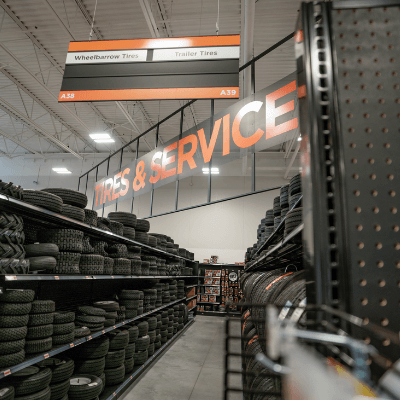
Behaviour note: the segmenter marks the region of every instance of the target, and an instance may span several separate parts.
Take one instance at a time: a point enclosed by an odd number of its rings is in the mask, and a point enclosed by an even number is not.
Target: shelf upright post
[[[210,203],[211,201],[211,175],[212,161],[212,157],[209,163],[208,180],[208,186],[207,203]],[[210,141],[211,139],[213,129],[214,121],[214,99],[211,99],[210,124]]]

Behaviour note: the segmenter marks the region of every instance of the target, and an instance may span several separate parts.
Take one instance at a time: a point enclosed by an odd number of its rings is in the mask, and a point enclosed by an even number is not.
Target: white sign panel
[[[159,49],[154,50],[153,57],[153,61],[168,61],[191,60],[230,59],[238,59],[240,56],[240,46],[225,46],[223,47],[203,47],[193,48]]]
[[[119,50],[117,51],[105,51],[83,52],[69,52],[67,55],[66,64],[81,64],[104,63],[112,63],[137,62],[145,62],[147,58],[147,50]]]

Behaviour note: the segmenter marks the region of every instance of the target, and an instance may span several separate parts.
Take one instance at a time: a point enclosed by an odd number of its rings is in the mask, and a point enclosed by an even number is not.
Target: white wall
[[[183,247],[195,253],[195,259],[200,261],[213,255],[218,255],[221,263],[242,262],[247,247],[251,247],[256,240],[256,230],[267,209],[272,208],[273,198],[279,195],[279,189],[250,196],[149,219],[151,226],[150,232],[162,233],[170,236]],[[12,161],[0,158],[1,180],[11,181],[27,189],[41,189],[47,187],[60,187],[77,189],[78,176],[90,168],[94,161],[67,160],[61,163],[57,160],[39,161],[16,159]],[[251,183],[249,173],[245,176],[212,176],[212,201],[245,193],[251,191]],[[207,176],[201,174],[180,181],[179,198],[179,208],[197,205],[205,202],[207,198]],[[175,183],[155,189],[154,198],[153,215],[173,210],[175,202]],[[256,190],[283,185],[289,182],[281,177],[271,174],[265,177],[265,170],[262,175],[256,177]],[[140,217],[147,217],[149,213],[150,192],[135,199],[133,212]],[[70,175],[58,175],[50,169],[59,165],[69,167],[74,173]],[[130,211],[132,203],[128,200],[118,204],[118,211]],[[94,179],[93,175],[88,184],[89,209],[92,203],[91,195]],[[105,208],[104,216],[115,209],[115,205]],[[87,182],[82,181],[81,190]],[[39,165],[41,171],[38,177]],[[38,180],[38,184],[32,183]]]

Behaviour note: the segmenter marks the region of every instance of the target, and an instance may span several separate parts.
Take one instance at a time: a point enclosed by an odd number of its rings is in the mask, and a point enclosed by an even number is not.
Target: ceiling
[[[57,103],[69,41],[74,40],[88,40],[93,22],[92,40],[132,38],[193,36],[215,34],[218,9],[218,0],[96,0],[82,0],[0,0],[0,156],[7,158],[41,159],[58,158],[83,159],[94,156],[100,160],[119,148],[187,102],[174,100],[82,103]],[[299,0],[257,0],[254,27],[254,55],[257,55],[293,31],[299,8]],[[295,70],[293,42],[289,41],[256,63],[256,90],[260,90],[282,78]],[[219,30],[219,34],[241,34],[241,0],[219,0]],[[184,130],[208,118],[210,111],[210,102],[202,100],[185,109]],[[161,126],[160,133],[161,144],[179,133],[179,114]],[[116,141],[112,144],[97,144],[90,138],[89,133],[108,131]],[[140,151],[145,152],[155,147],[155,130],[140,143]],[[232,104],[235,100],[215,100],[215,112],[219,112]],[[291,143],[271,150],[282,151],[287,159],[296,147]]]

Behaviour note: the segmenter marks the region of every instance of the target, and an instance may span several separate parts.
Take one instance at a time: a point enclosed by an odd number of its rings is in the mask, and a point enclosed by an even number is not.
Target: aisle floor
[[[173,345],[146,374],[122,399],[126,400],[222,400],[224,387],[225,327],[225,317],[197,316],[194,323]],[[232,360],[234,364],[235,369],[240,369],[240,360]],[[238,394],[232,398],[238,399],[242,396]],[[238,324],[236,334],[240,334]],[[240,379],[235,379],[236,383],[240,383]]]

